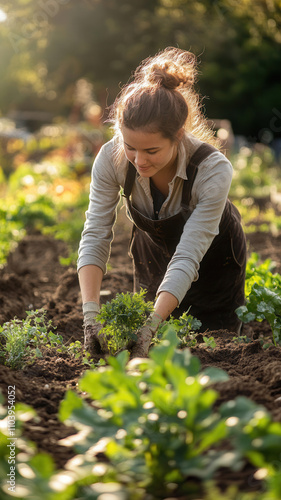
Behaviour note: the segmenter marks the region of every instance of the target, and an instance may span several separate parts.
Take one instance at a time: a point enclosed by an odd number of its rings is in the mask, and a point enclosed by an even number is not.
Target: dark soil
[[[24,318],[28,309],[46,308],[48,317],[67,343],[77,340],[83,341],[82,310],[76,269],[72,267],[61,267],[59,260],[60,256],[67,255],[64,243],[39,234],[29,234],[9,257],[7,265],[0,271],[0,325],[14,317]],[[0,364],[0,387],[5,398],[8,385],[16,385],[16,401],[31,405],[36,409],[39,419],[26,422],[23,435],[36,443],[39,450],[48,452],[53,456],[57,466],[61,468],[69,458],[75,454],[73,450],[60,445],[59,440],[73,434],[74,430],[60,423],[57,417],[58,408],[67,388],[74,388],[86,367],[82,362],[67,354],[45,349],[43,358],[34,358],[21,370],[16,371]],[[203,342],[191,351],[200,359],[202,366],[217,366],[228,372],[231,378],[227,382],[215,384],[215,388],[219,393],[219,403],[232,399],[239,395],[243,395],[264,406],[270,411],[274,420],[281,421],[281,349],[273,346],[266,350],[262,349],[259,339],[270,336],[270,327],[265,323],[252,323],[245,326],[243,333],[253,340],[249,343],[233,343],[233,333],[226,331],[213,331],[206,334],[214,337],[217,344],[214,350],[209,350]],[[110,262],[111,267],[103,281],[102,302],[114,297],[117,292],[133,291],[131,260],[128,255],[129,229],[121,213],[121,220],[116,227]],[[248,236],[248,252],[257,251],[263,259],[269,257],[276,261],[276,271],[281,272],[281,262],[280,258],[281,236],[275,237],[269,234],[255,233]],[[222,487],[235,483],[242,488],[253,488],[253,469],[247,465],[241,473],[223,473],[220,482]]]

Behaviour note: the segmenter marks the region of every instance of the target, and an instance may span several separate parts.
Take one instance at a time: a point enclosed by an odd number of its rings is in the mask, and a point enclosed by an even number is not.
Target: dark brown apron
[[[202,322],[201,332],[208,330],[226,329],[239,333],[241,324],[235,312],[236,308],[244,303],[245,268],[246,264],[246,243],[239,212],[231,202],[227,199],[219,227],[219,233],[214,239],[210,247],[201,261],[198,280],[193,282],[180,305],[173,312],[173,317],[178,317],[190,308],[189,313]],[[194,153],[186,169],[187,179],[183,184],[181,210],[178,214],[168,218],[159,220],[153,220],[143,215],[134,207],[129,199],[135,179],[136,173],[135,167],[129,163],[124,189],[124,195],[126,199],[129,216],[134,223],[130,248],[130,252],[134,262],[134,291],[139,291],[141,287],[147,290],[146,299],[154,301],[157,290],[163,279],[169,263],[175,251],[181,237],[185,223],[191,215],[191,211],[189,207],[192,187],[198,170],[198,165],[217,148],[204,143]]]

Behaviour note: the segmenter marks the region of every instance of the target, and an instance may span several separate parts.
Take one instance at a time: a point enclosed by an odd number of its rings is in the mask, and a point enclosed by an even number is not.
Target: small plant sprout
[[[203,336],[203,338],[204,342],[207,347],[207,348],[214,349],[216,346],[216,341],[215,343],[214,337],[209,337]]]

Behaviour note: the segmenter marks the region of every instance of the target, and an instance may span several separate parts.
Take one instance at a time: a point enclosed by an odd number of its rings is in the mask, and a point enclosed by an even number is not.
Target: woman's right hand
[[[87,302],[83,304],[84,328],[84,347],[85,351],[89,353],[92,358],[96,354],[105,353],[103,354],[108,354],[108,348],[105,335],[99,334],[100,330],[102,329],[102,325],[96,321],[96,317],[99,312],[100,308],[99,304],[95,302]]]

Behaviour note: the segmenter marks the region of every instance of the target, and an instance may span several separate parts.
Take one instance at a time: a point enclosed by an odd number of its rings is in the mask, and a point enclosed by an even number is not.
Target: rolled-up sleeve
[[[113,226],[116,219],[116,210],[120,197],[120,185],[117,180],[115,168],[111,156],[107,154],[108,145],[104,145],[101,149],[94,162],[91,177],[89,204],[86,214],[86,218],[80,242],[78,253],[77,269],[90,264],[100,267],[105,274],[106,270],[106,265],[109,258],[111,244],[113,237]]]
[[[226,202],[232,178],[232,165],[221,152],[215,152],[206,159],[200,166],[193,186],[191,202],[193,210],[192,214],[185,224],[183,232],[174,254],[168,266],[162,282],[157,292],[157,295],[163,291],[169,292],[175,296],[180,304],[193,282],[197,280],[200,263],[210,246],[214,238],[219,232],[219,225]]]

